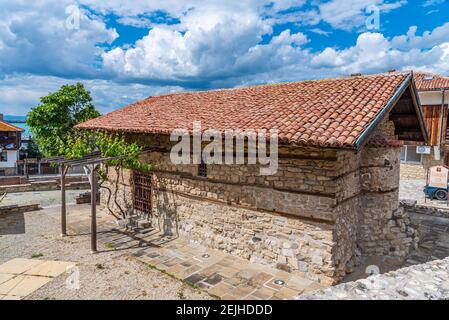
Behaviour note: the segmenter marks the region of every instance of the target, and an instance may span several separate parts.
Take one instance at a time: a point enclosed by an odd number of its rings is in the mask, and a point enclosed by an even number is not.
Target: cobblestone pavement
[[[156,230],[150,229],[128,232],[119,228],[115,222],[107,215],[100,213],[98,219],[99,241],[107,247],[117,251],[124,251],[131,254],[139,260],[147,264],[152,268],[156,269],[204,290],[214,296],[224,299],[252,299],[256,300],[275,299],[290,299],[301,293],[324,288],[323,285],[284,271],[236,257],[214,249],[209,249],[199,245],[189,243],[187,240],[163,236]],[[80,233],[86,234],[90,232],[90,221],[88,213],[76,209],[76,215],[71,214],[68,219],[70,227]]]
[[[403,199],[415,200],[419,203],[425,202],[424,201],[424,194],[423,190],[425,186],[425,180],[400,180],[399,198],[402,200]]]
[[[381,299],[386,300],[445,300],[449,299],[449,258],[432,261],[425,264],[420,264],[383,274],[371,276],[366,279],[346,283],[312,293],[301,295],[297,299],[302,300],[377,300]]]
[[[113,250],[100,242],[98,247],[100,251],[96,254],[90,254],[90,238],[89,234],[76,233],[69,229],[69,237],[60,237],[59,208],[49,208],[44,210],[17,214],[0,215],[0,264],[7,262],[17,257],[38,260],[69,261],[76,263],[76,267],[79,272],[79,288],[68,287],[66,282],[70,276],[75,276],[73,272],[63,273],[24,298],[27,299],[161,299],[211,299],[210,295],[174,279],[169,276],[151,268],[120,250]],[[72,218],[78,210],[68,206],[69,223],[73,222]],[[79,213],[88,217],[89,207],[81,205]]]

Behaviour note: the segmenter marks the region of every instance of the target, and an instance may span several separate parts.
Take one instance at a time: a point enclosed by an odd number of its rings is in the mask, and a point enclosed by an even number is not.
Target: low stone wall
[[[442,260],[436,260],[426,263],[400,269],[388,273],[371,276],[365,279],[346,283],[311,293],[301,295],[296,299],[301,300],[444,300],[449,299],[449,257]]]
[[[55,181],[48,182],[36,182],[25,184],[16,185],[0,186],[0,193],[9,193],[24,192],[45,191],[60,190],[60,185]],[[66,190],[78,190],[91,188],[89,182],[75,182],[66,184]]]
[[[403,207],[405,211],[410,212],[418,213],[419,214],[424,214],[439,217],[449,218],[449,207],[447,208],[442,208],[424,205],[423,204],[419,204],[418,205],[416,201],[407,200],[403,200],[399,202],[402,208]]]
[[[38,204],[31,204],[27,205],[18,205],[4,206],[0,206],[0,215],[5,215],[15,213],[20,213],[32,211],[40,210],[40,205]]]
[[[400,166],[400,179],[403,180],[422,180],[426,178],[426,173],[423,165],[421,164],[408,164],[402,163]]]
[[[27,181],[26,177],[14,176],[16,177],[0,177],[0,186],[15,185],[17,185],[27,183]]]

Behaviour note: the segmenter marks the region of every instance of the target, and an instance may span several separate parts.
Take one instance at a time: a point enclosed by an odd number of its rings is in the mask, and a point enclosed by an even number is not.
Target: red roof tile
[[[408,77],[409,73],[395,73],[332,79],[328,79],[220,90],[171,94],[151,97],[100,117],[78,125],[79,129],[99,129],[114,131],[169,134],[176,128],[192,129],[194,121],[201,121],[202,129],[214,129],[222,131],[229,129],[278,129],[280,142],[326,147],[353,147],[360,136],[387,104]]]
[[[414,78],[416,86],[419,91],[430,91],[444,89],[449,89],[449,77],[444,76],[436,74],[424,72],[414,72]]]

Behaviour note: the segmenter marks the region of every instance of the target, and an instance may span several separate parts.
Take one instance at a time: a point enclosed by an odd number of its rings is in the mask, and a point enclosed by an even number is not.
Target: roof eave
[[[405,91],[410,85],[414,86],[413,79],[413,73],[410,73],[398,88],[392,97],[390,98],[385,106],[372,122],[368,126],[357,139],[354,145],[353,144],[353,149],[360,150],[367,140],[371,135],[374,130],[384,118],[392,109]],[[425,131],[425,126],[423,119],[424,118],[422,113],[421,108],[419,108],[418,117],[421,124],[424,124],[424,127],[421,125],[421,127]],[[415,97],[419,104],[419,97],[417,97],[416,91],[412,90]],[[426,141],[428,140],[426,132],[422,132]]]

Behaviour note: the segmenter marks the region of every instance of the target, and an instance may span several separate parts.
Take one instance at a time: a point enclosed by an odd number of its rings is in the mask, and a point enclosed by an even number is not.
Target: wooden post
[[[24,165],[24,175],[25,175],[27,180],[29,179],[28,172],[28,167],[27,158],[25,158]]]
[[[92,163],[91,174],[91,253],[93,253],[97,252],[97,240],[96,219],[96,202],[97,188],[96,169],[96,165]]]
[[[67,235],[66,230],[66,200],[65,181],[66,167],[63,163],[61,166],[61,178],[60,182],[61,194],[61,236],[65,236]]]

